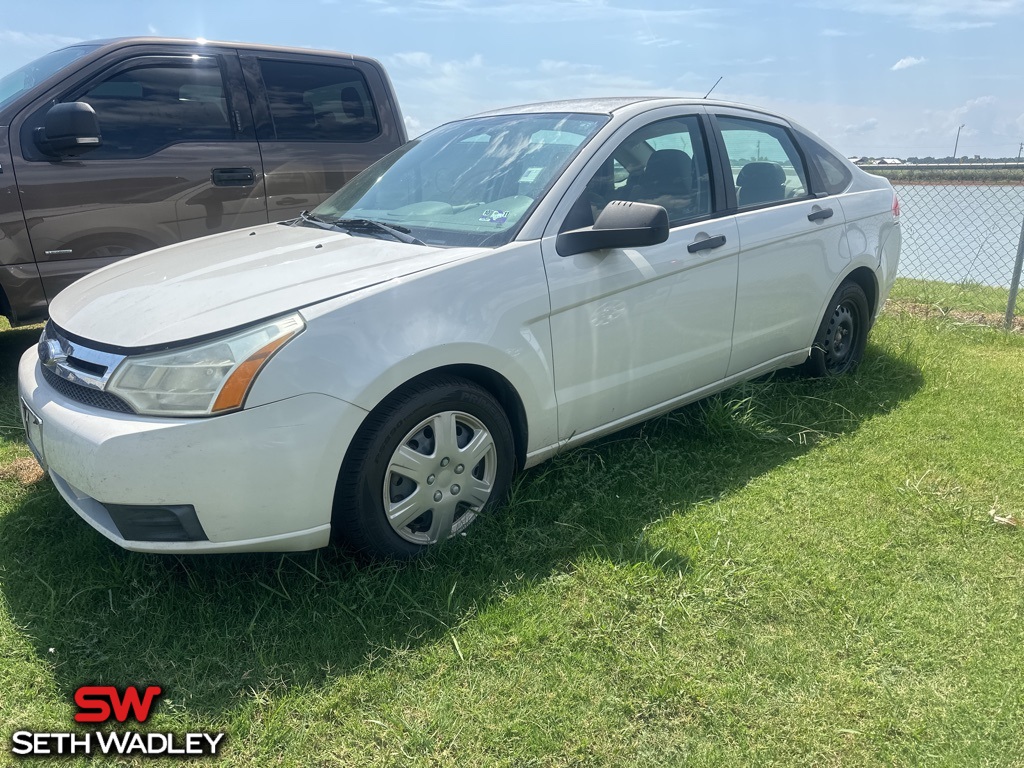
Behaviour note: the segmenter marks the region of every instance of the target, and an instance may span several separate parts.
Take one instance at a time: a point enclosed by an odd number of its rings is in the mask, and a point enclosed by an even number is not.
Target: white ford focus
[[[294,221],[206,237],[128,259],[87,276],[54,298],[43,338],[20,361],[19,388],[29,443],[66,501],[99,532],[129,550],[176,553],[311,549],[335,540],[373,556],[409,557],[465,529],[477,515],[499,503],[516,468],[774,369],[801,364],[816,375],[841,375],[858,365],[870,328],[893,284],[900,250],[899,207],[889,182],[860,171],[797,125],[757,109],[709,101],[670,99],[608,99],[530,105],[445,124],[384,158],[312,212]]]

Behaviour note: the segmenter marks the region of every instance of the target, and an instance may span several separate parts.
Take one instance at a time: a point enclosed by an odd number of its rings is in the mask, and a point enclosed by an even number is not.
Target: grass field
[[[1,764],[15,729],[69,731],[74,688],[84,683],[159,684],[167,691],[148,727],[161,731],[227,731],[224,765],[539,766],[602,765],[1024,765],[1024,443],[1024,336],[902,311],[897,303],[876,326],[859,373],[836,383],[781,377],[751,383],[524,472],[507,507],[431,557],[406,565],[358,566],[336,551],[289,555],[176,558],[125,553],[96,534],[64,504],[48,481],[34,479],[16,413],[16,359],[38,336],[38,329],[0,332],[0,705]]]
[[[897,303],[912,303],[930,307],[941,313],[950,311],[991,313],[998,316],[1001,321],[1006,312],[1009,295],[1008,289],[983,285],[976,283],[950,283],[939,281],[901,278],[897,280],[890,295],[891,299]],[[1024,310],[1024,297],[1019,297],[1020,309]]]
[[[904,166],[862,166],[862,169],[869,173],[882,176],[895,183],[946,184],[980,184],[1019,185],[1024,183],[1024,167],[995,169],[972,167],[969,163],[955,169],[938,169],[921,166],[908,167]]]

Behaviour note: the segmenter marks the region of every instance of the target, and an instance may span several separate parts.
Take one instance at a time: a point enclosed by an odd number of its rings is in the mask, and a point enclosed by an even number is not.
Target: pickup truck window
[[[259,65],[266,90],[277,141],[296,141],[346,142],[370,140],[381,132],[368,86],[362,74],[356,68],[307,62],[261,59]]]
[[[103,144],[88,154],[89,159],[112,158],[121,159],[145,157],[169,145],[185,141],[222,141],[235,139],[229,116],[222,74],[216,59],[211,57],[180,57],[180,63],[161,59],[159,63],[149,63],[142,57],[138,65],[121,71],[89,87],[76,99],[90,104],[97,113]]]
[[[57,50],[41,57],[0,78],[0,108],[4,107],[18,97],[74,61],[96,49],[97,45],[80,45]]]

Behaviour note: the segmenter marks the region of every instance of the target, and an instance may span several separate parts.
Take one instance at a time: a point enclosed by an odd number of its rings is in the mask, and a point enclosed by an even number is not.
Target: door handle
[[[252,186],[255,182],[255,174],[252,168],[214,168],[211,172],[211,179],[213,184],[217,186],[237,187]]]
[[[717,236],[709,237],[689,244],[687,248],[690,253],[695,253],[706,250],[714,249],[723,246],[726,242],[726,238],[723,234]]]
[[[815,221],[824,220],[832,217],[834,212],[832,208],[824,208],[812,212],[806,217],[810,221]]]
[[[275,204],[279,206],[286,205],[291,206],[300,205],[304,205],[308,202],[307,198],[286,197],[275,200]]]

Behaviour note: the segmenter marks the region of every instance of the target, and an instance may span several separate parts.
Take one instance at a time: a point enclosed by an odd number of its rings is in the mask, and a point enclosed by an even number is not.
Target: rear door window
[[[750,119],[719,115],[717,119],[728,157],[732,180],[736,189],[738,208],[746,208],[809,196],[806,168],[793,140],[786,129],[778,125]]]
[[[369,140],[380,134],[380,126],[367,82],[356,68],[308,62],[260,59],[259,66],[267,94],[274,132],[267,140],[292,141],[347,142]]]

